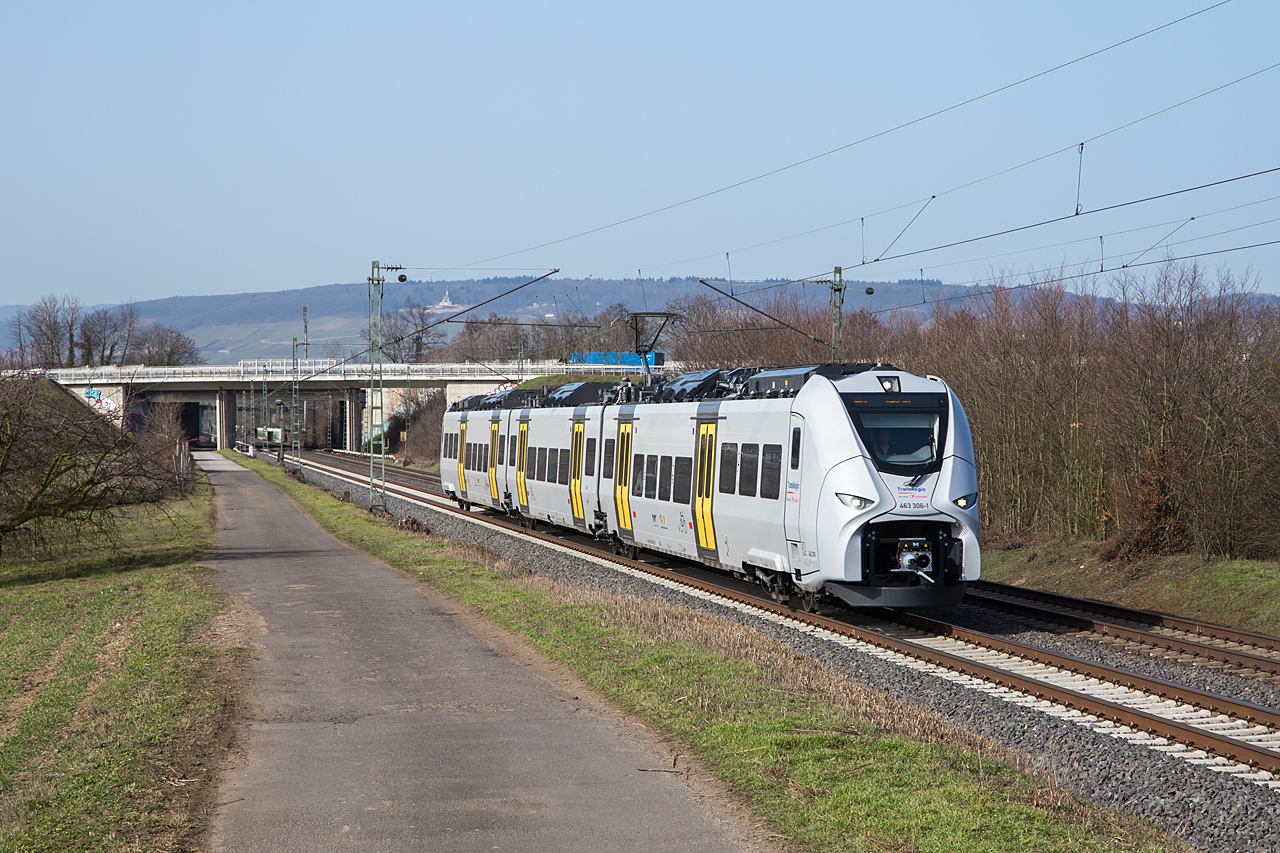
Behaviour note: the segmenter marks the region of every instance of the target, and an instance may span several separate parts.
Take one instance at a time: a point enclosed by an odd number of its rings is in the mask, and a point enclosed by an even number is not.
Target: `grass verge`
[[[731,622],[658,603],[632,600],[548,581],[475,547],[393,529],[393,525],[263,464],[232,456],[289,494],[334,535],[408,573],[501,624],[577,674],[615,706],[672,735],[780,833],[814,851],[1163,851],[1191,849],[1131,816],[1083,803],[1054,781],[1052,768],[1040,765],[1038,778],[1019,772],[1029,759],[950,725],[939,716],[899,703],[841,676],[769,638]]]
[[[1126,563],[1104,561],[1094,556],[1095,543],[1016,542],[983,551],[983,575],[985,579],[1208,621],[1212,623],[1280,636],[1280,562],[1248,560],[1207,560],[1190,555],[1148,558]]]
[[[120,537],[109,542],[86,541],[62,558],[0,565],[0,851],[196,850],[191,834],[198,826],[199,801],[229,710],[224,687],[239,669],[239,651],[191,646],[186,639],[209,622],[222,606],[222,595],[204,579],[207,572],[193,561],[211,549],[212,503],[208,482],[202,478],[194,494],[160,515],[135,513],[123,523]]]

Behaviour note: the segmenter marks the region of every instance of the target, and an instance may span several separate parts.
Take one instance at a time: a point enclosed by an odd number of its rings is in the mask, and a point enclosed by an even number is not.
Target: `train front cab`
[[[800,428],[799,475],[794,488],[788,479],[787,518],[796,517],[796,526],[787,525],[789,560],[797,587],[812,588],[825,583],[825,592],[853,606],[912,607],[957,603],[980,571],[976,473],[967,421],[957,399],[941,381],[895,373],[899,385],[895,393],[866,391],[866,381],[853,377],[837,384],[818,376],[808,381],[793,402],[794,423]],[[928,429],[936,443],[931,450],[883,457],[868,449],[870,426],[881,426],[907,440]]]

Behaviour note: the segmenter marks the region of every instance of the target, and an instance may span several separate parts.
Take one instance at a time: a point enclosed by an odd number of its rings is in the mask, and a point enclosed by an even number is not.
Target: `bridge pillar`
[[[362,389],[349,389],[344,393],[345,449],[349,451],[360,451],[362,447],[363,406],[361,404]]]
[[[221,450],[234,447],[235,441],[236,419],[236,396],[234,391],[218,390],[215,401],[216,408],[215,419],[215,440],[217,449]]]

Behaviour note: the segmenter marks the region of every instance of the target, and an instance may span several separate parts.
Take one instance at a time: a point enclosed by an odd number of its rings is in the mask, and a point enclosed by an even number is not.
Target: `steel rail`
[[[1033,600],[1075,610],[1087,609],[1109,617],[1208,636],[1211,639],[1223,640],[1273,651],[1280,651],[1280,638],[1263,634],[1150,611],[1138,610],[1089,599],[1077,599],[1059,594],[1030,589],[989,581],[978,581],[970,584],[970,590],[984,590],[999,594]]]
[[[1280,674],[1280,657],[1269,657],[1188,640],[1178,636],[1165,635],[1094,619],[1088,616],[1062,612],[989,594],[971,587],[964,600],[964,604],[978,604],[1011,613],[1045,620],[1107,636],[1139,643],[1169,652],[1188,655],[1205,661],[1222,662],[1274,676]]]
[[[773,601],[658,566],[610,554],[545,533],[523,529],[514,524],[457,508],[436,498],[431,505],[484,524],[646,573],[810,626],[819,628],[1056,704],[1254,768],[1280,775],[1280,753],[1220,734],[965,657],[815,613],[797,611]],[[1156,688],[1155,694],[1222,714],[1233,708],[1240,719],[1259,722],[1277,712],[1266,708],[1131,673],[908,614],[902,622],[924,630],[1087,676],[1138,690],[1143,682]],[[417,489],[399,485],[407,498]]]

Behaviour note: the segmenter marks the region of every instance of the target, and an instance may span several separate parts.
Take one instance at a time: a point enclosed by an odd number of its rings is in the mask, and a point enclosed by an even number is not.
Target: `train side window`
[[[497,444],[496,466],[501,466],[505,464],[504,459],[505,461],[506,436],[499,436]]]
[[[644,454],[634,454],[632,462],[632,486],[631,490],[633,496],[641,496],[643,487],[644,475]]]
[[[526,447],[526,459],[525,470],[527,479],[536,479],[536,469],[537,447]]]
[[[660,465],[658,475],[658,499],[664,501],[669,501],[671,497],[672,461],[672,456],[662,456],[660,460]]]
[[[472,470],[472,455],[473,443],[468,442],[465,447],[464,470]]]
[[[646,464],[644,494],[646,498],[653,499],[657,497],[658,464],[658,455],[648,455],[646,459]]]
[[[723,493],[732,494],[735,490],[737,474],[737,457],[738,445],[734,443],[722,443],[719,473],[719,491]]]
[[[799,469],[800,457],[800,450],[801,428],[797,426],[793,428],[791,440],[791,446],[790,469],[795,470]]]
[[[490,453],[490,447],[487,443],[481,446],[482,450],[482,455],[481,470],[485,471],[489,471]]]
[[[779,499],[782,465],[782,446],[775,444],[767,444],[763,446],[762,473],[760,485],[760,497],[768,499]]]
[[[518,457],[518,445],[519,439],[518,434],[512,434],[510,437],[510,444],[508,456],[511,465],[516,465]]]
[[[449,440],[446,444],[446,450],[445,457],[452,459],[456,458],[456,434],[449,434],[448,437]]]
[[[603,449],[604,455],[602,466],[602,478],[607,479],[613,479],[614,473],[615,439],[609,438],[604,440],[604,445]]]
[[[571,453],[569,449],[561,448],[559,454],[558,483],[564,485],[569,484],[571,471]]]
[[[547,472],[547,448],[543,447],[539,447],[537,457],[536,475],[535,479],[539,481],[545,481]]]
[[[546,482],[556,483],[558,478],[559,458],[559,450],[551,447],[548,451],[548,459],[546,469]]]
[[[693,462],[692,457],[676,457],[674,461],[674,471],[673,496],[675,503],[690,504]]]
[[[740,473],[739,494],[746,496],[755,496],[757,480],[759,457],[759,444],[744,444],[742,448],[741,469]]]
[[[584,460],[584,477],[595,477],[595,468],[596,438],[589,438],[586,440]]]

